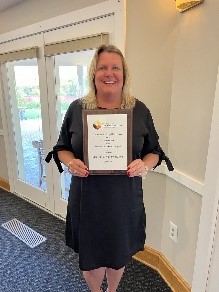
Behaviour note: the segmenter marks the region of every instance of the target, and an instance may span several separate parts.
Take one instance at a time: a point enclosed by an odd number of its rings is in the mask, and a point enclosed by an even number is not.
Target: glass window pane
[[[88,91],[88,72],[90,63],[95,51],[93,49],[88,51],[84,51],[65,54],[55,56],[55,77],[56,85],[55,83],[56,93],[56,106],[57,128],[57,137],[58,137],[65,114],[70,104],[75,100],[84,96]],[[65,170],[61,180],[62,188],[62,198],[67,200],[71,180],[71,176],[65,168]]]
[[[43,143],[42,124],[41,113],[40,94],[37,59],[28,59],[26,60],[10,62],[6,64],[7,68],[9,91],[10,98],[12,119],[14,132],[14,138],[16,147],[17,169],[17,177],[27,183],[42,189],[46,191],[44,156]]]

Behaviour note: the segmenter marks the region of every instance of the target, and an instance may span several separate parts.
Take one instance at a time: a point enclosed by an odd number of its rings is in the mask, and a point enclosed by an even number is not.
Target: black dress
[[[66,224],[66,244],[79,254],[79,263],[80,269],[84,271],[104,267],[119,269],[126,265],[129,259],[137,252],[144,249],[145,238],[146,218],[143,200],[142,177],[133,177],[131,178],[126,175],[91,175],[85,178],[72,177],[68,202]],[[141,158],[148,153],[155,153],[160,155],[160,163],[162,159],[168,160],[159,145],[158,138],[151,115],[147,107],[137,99],[133,111],[133,159]],[[56,153],[60,150],[69,150],[73,152],[76,158],[83,160],[83,136],[82,113],[82,105],[80,100],[76,100],[70,106],[64,119],[59,138],[53,152],[54,159],[58,162]]]

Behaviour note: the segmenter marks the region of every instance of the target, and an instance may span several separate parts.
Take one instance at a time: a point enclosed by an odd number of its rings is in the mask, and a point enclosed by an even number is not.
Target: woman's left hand
[[[138,176],[143,177],[147,174],[148,170],[148,169],[144,162],[140,159],[137,159],[133,161],[128,165],[127,171],[127,175],[131,177]]]

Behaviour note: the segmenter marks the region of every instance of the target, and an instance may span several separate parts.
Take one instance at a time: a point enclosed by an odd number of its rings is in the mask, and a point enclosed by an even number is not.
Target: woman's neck
[[[116,109],[120,108],[121,104],[121,99],[115,98],[117,99],[113,98],[98,98],[97,96],[97,106],[100,108],[112,109]]]

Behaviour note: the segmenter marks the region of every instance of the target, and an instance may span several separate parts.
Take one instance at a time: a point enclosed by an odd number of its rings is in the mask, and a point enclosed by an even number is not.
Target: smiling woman
[[[102,45],[97,48],[91,63],[89,73],[89,93],[83,98],[73,101],[69,107],[64,118],[57,143],[46,159],[48,163],[52,153],[58,166],[62,163],[67,166],[72,176],[68,203],[66,223],[66,244],[72,248],[75,252],[79,252],[79,265],[92,292],[99,291],[105,274],[108,282],[108,292],[115,292],[118,286],[126,265],[130,259],[136,252],[144,249],[146,218],[143,199],[142,178],[146,176],[147,172],[161,163],[162,159],[167,160],[159,144],[157,135],[150,112],[146,106],[130,94],[129,77],[128,69],[123,55],[119,49],[113,45]],[[106,174],[97,175],[92,173],[85,161],[85,156],[83,152],[83,145],[84,139],[82,117],[85,109],[95,109],[100,112],[100,108],[105,108],[106,112],[112,109],[126,109],[132,112],[133,119],[129,120],[132,128],[132,154],[131,163],[125,164],[125,172],[114,175]],[[100,124],[98,120],[94,124],[96,128]]]

